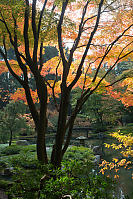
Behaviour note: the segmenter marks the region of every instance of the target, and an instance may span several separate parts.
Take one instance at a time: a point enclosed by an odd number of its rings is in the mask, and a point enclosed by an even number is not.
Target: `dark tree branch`
[[[89,49],[90,47],[90,45],[95,34],[97,30],[99,24],[101,12],[101,10],[104,0],[101,0],[99,4],[98,12],[95,26],[92,32],[91,33],[87,46],[83,55],[77,71],[76,75],[74,79],[71,83],[68,88],[71,90],[75,84],[76,84],[82,73],[82,68],[86,57]]]
[[[24,76],[24,79],[25,83],[28,83],[27,69],[24,63],[22,62],[20,54],[18,50],[18,46],[17,31],[17,22],[13,14],[12,15],[14,23],[14,46],[13,44],[15,52],[17,60],[18,63],[20,67],[23,72]]]
[[[12,69],[12,68],[9,63],[7,56],[7,54],[4,54],[4,53],[1,49],[0,47],[0,53],[4,60],[6,64],[9,71],[15,79],[17,79],[19,83],[23,86],[24,85],[24,81],[20,79],[20,78]],[[6,48],[4,47],[5,48],[5,52],[7,52]],[[5,47],[5,44],[4,45]]]
[[[110,10],[105,10],[108,8],[116,1],[112,2],[108,5],[105,7],[103,11],[101,11],[101,14],[106,12],[110,12],[115,10],[121,7],[119,6],[116,8],[114,8]],[[94,15],[88,18],[84,21],[84,26],[86,22],[98,16],[96,15]]]
[[[125,46],[121,51],[119,54],[119,55],[116,61],[112,66],[112,67],[109,68],[111,69],[108,69],[104,76],[103,76],[97,85],[96,88],[92,89],[95,91],[102,81],[107,75],[115,66],[119,61],[129,55],[133,52],[133,50],[129,52],[122,56],[121,55],[124,50],[125,49],[133,42],[131,42]],[[82,94],[82,98],[85,98],[88,93],[90,90],[90,88],[89,88]],[[100,63],[101,65],[101,62]]]
[[[70,51],[70,53],[68,63],[69,67],[68,70],[68,72],[73,59],[73,55],[75,51],[76,50],[80,40],[84,25],[83,21],[84,23],[84,19],[87,9],[88,5],[90,1],[87,1],[87,2],[83,9],[81,21],[79,26],[78,35],[74,42],[74,43]]]
[[[103,62],[109,52],[110,52],[114,45],[125,33],[127,31],[133,26],[133,24],[131,24],[128,28],[124,30],[122,34],[117,37],[107,48],[103,57],[97,69],[94,77],[92,81],[93,82],[95,82],[97,76]]]
[[[38,38],[39,40],[40,31],[42,19],[44,12],[47,2],[47,0],[45,0],[43,6],[42,10],[41,11],[38,25]]]
[[[63,2],[61,14],[58,25],[57,29],[58,35],[58,44],[60,52],[63,65],[63,75],[62,82],[65,86],[66,85],[66,81],[67,75],[66,77],[67,66],[68,68],[67,60],[66,60],[63,48],[62,39],[62,27],[64,16],[66,9],[66,8],[68,4],[69,0],[66,0]]]
[[[26,2],[25,14],[24,19],[24,34],[23,32],[24,36],[25,50],[26,58],[29,66],[32,72],[32,70],[33,70],[30,65],[31,65],[32,61],[29,49],[29,40],[28,36],[29,22],[29,14],[30,10],[29,5],[29,0],[25,0]]]
[[[43,65],[43,59],[42,55],[43,47],[43,42],[42,40],[40,47],[40,64],[39,71],[41,72]]]
[[[37,68],[37,57],[38,43],[38,36],[36,24],[36,1],[38,0],[33,0],[32,5],[32,29],[34,38],[34,42],[33,55],[33,64],[36,71]]]
[[[124,55],[120,57],[121,53],[123,50],[123,48],[119,55],[117,59],[114,64],[110,67],[104,75],[99,81],[96,86],[92,91],[94,92],[96,90],[103,80],[104,78],[105,80],[105,78],[109,73],[115,66],[120,60],[126,57],[132,53],[133,53],[133,50],[132,50]],[[127,44],[127,46],[128,46],[128,45]]]
[[[93,64],[94,63],[99,59],[103,57],[99,57],[97,58],[93,61],[94,62],[89,63],[89,65],[86,71],[84,80],[81,96],[83,94],[85,87],[86,80],[87,78],[87,74],[89,69],[92,63]]]
[[[7,31],[7,33],[8,33],[11,44],[14,45],[14,41],[13,40],[12,35],[5,20],[1,12],[0,13],[0,14],[3,20],[0,21],[3,22]]]
[[[110,84],[104,87],[107,87],[105,88],[112,86],[117,83],[126,78],[127,77],[123,77],[119,79]]]
[[[61,57],[59,61],[59,62],[56,68],[56,75],[54,83],[52,88],[52,92],[55,105],[56,108],[59,113],[59,106],[58,106],[55,94],[55,85],[57,81],[58,75],[58,68],[61,62]]]
[[[37,34],[36,21],[36,1],[38,0],[33,0],[32,5],[32,29],[34,37],[34,40],[37,40]]]

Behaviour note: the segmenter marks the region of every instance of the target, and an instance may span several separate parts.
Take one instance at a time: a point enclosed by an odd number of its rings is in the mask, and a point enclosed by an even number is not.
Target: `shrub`
[[[70,172],[74,174],[72,175],[85,175],[91,171],[93,165],[94,155],[91,149],[89,148],[73,146],[74,147],[69,148],[66,153],[64,157],[63,164],[64,165],[69,169],[72,171]]]
[[[25,152],[23,153],[30,152],[35,152],[36,150],[36,145],[21,146],[17,145],[10,145],[12,146],[1,147],[0,152],[1,150],[1,154],[6,155],[10,155],[19,154],[21,152]]]
[[[22,147],[20,146],[15,145],[11,145],[11,146],[4,147],[2,151],[1,149],[1,153],[5,155],[8,155],[19,154],[19,152],[20,152]]]
[[[12,187],[11,189],[10,187],[9,193],[12,193],[15,197],[13,198],[21,197],[24,199],[31,199],[29,198],[36,199],[40,194],[39,199],[59,199],[63,196],[68,194],[72,196],[72,198],[79,199],[88,199],[86,198],[95,199],[97,198],[102,199],[110,199],[114,197],[112,197],[112,193],[111,191],[113,186],[112,185],[109,180],[106,179],[100,176],[93,174],[89,174],[85,176],[76,177],[69,173],[67,168],[65,166],[62,170],[60,169],[54,170],[52,166],[48,165],[42,166],[38,164],[38,166],[36,170],[35,171],[31,170],[25,171],[22,169],[18,168],[16,169],[16,173],[14,177],[14,182],[15,182]],[[45,173],[46,177],[40,187],[40,180]]]
[[[105,179],[105,178],[93,173],[90,168],[90,163],[92,166],[92,161],[94,156],[91,150],[84,147],[72,147],[67,151],[64,159],[62,163],[61,169],[54,169],[52,165],[48,164],[49,165],[42,165],[36,160],[34,156],[31,156],[31,152],[21,154],[16,157],[12,157],[11,162],[14,167],[16,166],[15,174],[13,177],[14,183],[12,187],[10,188],[9,193],[14,195],[14,199],[20,197],[24,199],[31,199],[29,198],[36,199],[36,198],[43,199],[58,199],[62,198],[62,196],[70,194],[72,198],[79,199],[85,199],[89,198],[91,199],[95,198],[106,199],[110,199],[112,198],[111,194],[112,186],[109,181]],[[24,171],[25,165],[34,165],[34,167],[26,167],[29,169]]]

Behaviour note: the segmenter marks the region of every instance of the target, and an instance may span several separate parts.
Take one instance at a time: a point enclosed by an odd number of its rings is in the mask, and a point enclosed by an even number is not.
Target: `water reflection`
[[[117,181],[117,190],[115,194],[115,197],[119,199],[133,199],[133,184],[132,175],[133,169],[128,169],[120,168],[119,175],[120,176],[118,180]],[[102,154],[102,159],[105,159],[107,161],[111,161],[113,157],[119,158],[121,157],[119,152],[112,149],[105,148],[104,143],[113,143],[117,141],[113,139],[109,139],[105,138],[103,139],[90,139],[86,141],[86,146],[101,146]],[[112,175],[113,177],[113,172]]]

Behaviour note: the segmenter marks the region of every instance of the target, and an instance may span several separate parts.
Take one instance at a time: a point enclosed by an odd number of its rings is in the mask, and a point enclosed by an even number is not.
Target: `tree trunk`
[[[56,134],[55,143],[53,147],[53,149],[51,157],[51,162],[54,166],[55,167],[60,167],[63,155],[62,157],[62,147],[64,140],[64,139],[66,132],[66,124],[68,112],[69,100],[69,93],[66,88],[66,90],[63,91],[61,98],[60,110],[59,112],[58,125]]]
[[[44,128],[41,129],[40,126],[37,130],[37,146],[36,144],[37,148],[37,157],[40,162],[47,164],[48,162],[47,154],[46,150],[45,135],[46,133]]]
[[[11,129],[10,130],[10,135],[9,146],[11,146],[12,142],[12,137],[13,133]]]

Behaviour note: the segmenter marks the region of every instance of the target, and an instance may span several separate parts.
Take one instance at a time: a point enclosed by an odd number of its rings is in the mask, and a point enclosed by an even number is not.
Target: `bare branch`
[[[121,7],[119,6],[108,11],[106,9],[110,7],[115,1],[115,0],[114,1],[110,3],[110,4],[105,7],[103,11],[101,11],[101,14],[107,12],[113,11]],[[86,22],[98,16],[96,15],[94,15],[88,18],[84,21],[84,26]]]
[[[17,22],[13,14],[12,15],[14,23],[14,46],[13,44],[15,52],[18,63],[20,67],[23,72],[24,76],[24,80],[27,84],[28,82],[27,69],[25,65],[22,61],[21,57],[22,57],[19,51],[18,50],[18,45],[17,34],[17,30],[16,32],[17,28]],[[25,59],[24,55],[23,58]]]

